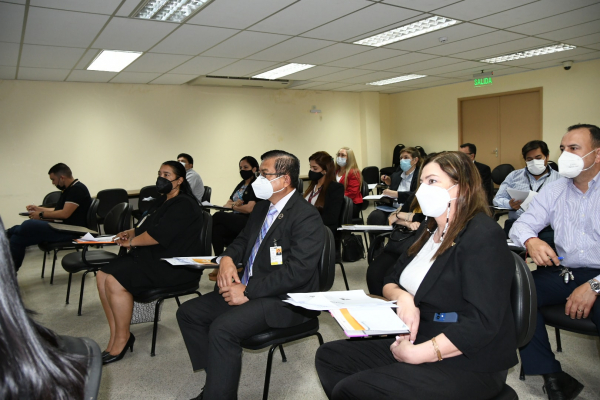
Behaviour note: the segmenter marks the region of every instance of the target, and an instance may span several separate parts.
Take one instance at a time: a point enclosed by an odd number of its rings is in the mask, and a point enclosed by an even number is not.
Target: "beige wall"
[[[492,86],[481,88],[474,88],[473,82],[467,82],[395,94],[391,95],[390,106],[392,133],[388,144],[391,148],[399,142],[409,146],[422,145],[427,152],[458,149],[458,99],[460,98],[519,90],[538,87],[543,87],[543,139],[550,147],[550,158],[554,160],[558,158],[560,141],[568,126],[578,123],[587,123],[600,125],[600,108],[598,99],[600,91],[600,59],[581,63],[575,63],[570,71],[566,71],[561,67],[556,67],[511,75],[494,77]]]

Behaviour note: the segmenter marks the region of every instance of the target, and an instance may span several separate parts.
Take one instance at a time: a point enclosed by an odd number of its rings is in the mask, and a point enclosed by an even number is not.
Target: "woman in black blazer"
[[[304,193],[304,198],[310,203],[316,207],[320,214],[325,225],[335,234],[340,224],[340,216],[342,208],[344,196],[344,186],[336,181],[335,172],[335,165],[331,156],[327,152],[321,151],[315,153],[309,157],[310,167],[309,174],[309,178],[311,182]]]
[[[410,334],[367,341],[339,341],[327,343],[319,348],[316,358],[316,367],[326,394],[333,399],[359,398],[432,399],[489,399],[501,392],[509,368],[516,364],[516,334],[510,302],[510,290],[515,267],[502,230],[489,216],[488,206],[478,173],[470,159],[461,152],[438,153],[426,161],[421,176],[421,185],[416,195],[423,212],[429,219],[420,226],[413,244],[399,259],[393,274],[387,277],[383,292],[386,298],[397,301],[397,313],[410,329]]]

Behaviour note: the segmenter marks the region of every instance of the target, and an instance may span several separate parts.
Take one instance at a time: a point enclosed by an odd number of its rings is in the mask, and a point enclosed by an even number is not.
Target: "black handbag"
[[[346,235],[342,240],[342,260],[346,262],[354,262],[359,260],[365,258],[365,248],[362,240],[362,236],[356,235],[351,233]]]
[[[408,239],[413,238],[416,232],[402,225],[394,224],[394,228],[392,232],[387,232],[376,236],[371,242],[368,253],[368,261],[370,263],[379,255],[384,251],[394,253],[399,256],[406,250],[413,241],[408,241]],[[387,244],[385,244],[385,237],[389,238]]]

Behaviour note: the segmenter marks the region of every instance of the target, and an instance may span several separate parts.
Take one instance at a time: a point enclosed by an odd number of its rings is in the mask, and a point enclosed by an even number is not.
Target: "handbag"
[[[134,301],[133,311],[132,314],[131,325],[136,324],[154,321],[155,311],[156,304],[158,300],[147,303],[142,303]],[[163,303],[160,304],[158,315],[158,321],[160,321]]]
[[[365,250],[363,242],[361,236],[350,233],[342,239],[342,260],[348,262],[354,262],[359,260],[365,258]]]
[[[416,231],[413,231],[406,227],[394,223],[392,232],[387,232],[376,236],[371,242],[368,252],[368,261],[371,262],[384,251],[394,253],[399,256],[414,242],[407,240],[415,236]],[[385,241],[386,237],[388,240],[386,245]]]

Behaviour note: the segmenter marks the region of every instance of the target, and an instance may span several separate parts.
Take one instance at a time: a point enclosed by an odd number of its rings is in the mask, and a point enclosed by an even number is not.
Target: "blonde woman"
[[[362,176],[355,157],[353,150],[347,147],[339,148],[339,150],[336,155],[336,180],[340,183],[344,185],[344,195],[352,199],[354,205],[353,210],[353,218],[357,218],[359,216],[360,208],[363,202],[361,190],[362,184]]]

